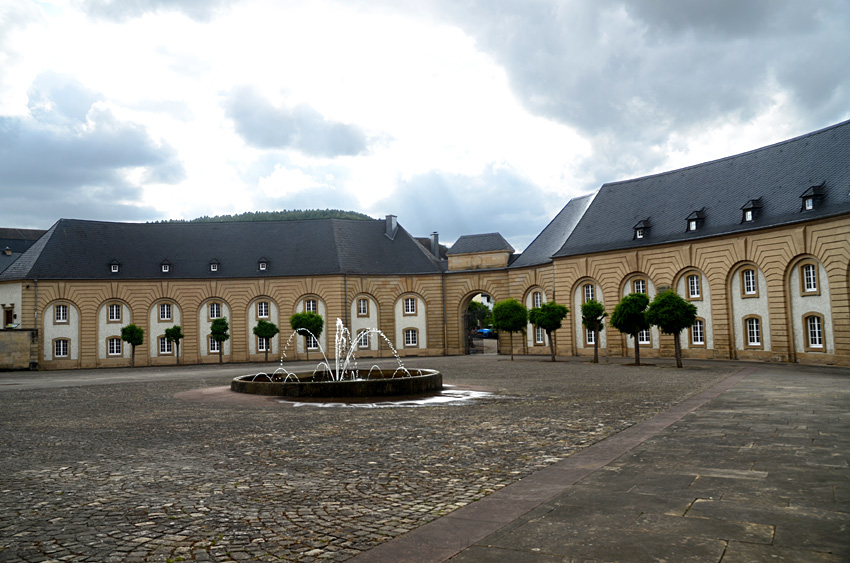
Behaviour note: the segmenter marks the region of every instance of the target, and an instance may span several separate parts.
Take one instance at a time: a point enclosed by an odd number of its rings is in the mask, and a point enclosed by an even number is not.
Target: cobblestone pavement
[[[426,358],[406,362],[408,366],[441,369],[446,384],[487,387],[494,395],[465,404],[385,409],[288,407],[268,401],[247,403],[180,400],[173,395],[195,389],[226,385],[235,374],[257,372],[258,366],[192,367],[121,370],[118,378],[101,377],[102,371],[78,372],[81,379],[95,375],[90,383],[73,382],[76,372],[33,374],[33,385],[16,384],[29,374],[0,374],[0,561],[343,561],[474,501],[703,390],[741,368],[739,363],[691,362],[679,371],[664,360],[653,360],[658,366],[593,365],[572,358],[554,364],[539,358],[482,357]]]

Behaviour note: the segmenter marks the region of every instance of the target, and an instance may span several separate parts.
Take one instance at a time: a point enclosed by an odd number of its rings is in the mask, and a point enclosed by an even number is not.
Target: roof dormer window
[[[649,233],[650,225],[649,217],[638,222],[633,228],[634,232],[634,239],[643,239],[647,237]]]
[[[218,272],[220,263],[217,259],[213,259],[209,264],[211,273],[212,272]]]
[[[164,273],[170,273],[172,264],[167,260],[164,260],[161,264],[161,272]]]
[[[742,223],[747,222],[753,222],[759,214],[762,207],[762,203],[761,198],[757,198],[748,201],[741,209],[743,213],[742,216]]]
[[[801,194],[802,204],[801,211],[810,211],[816,208],[824,194],[824,190],[825,182],[820,183],[822,184],[811,186]]]
[[[113,259],[109,264],[110,268],[110,272],[114,274],[120,272],[120,264],[117,260]]]
[[[258,269],[261,271],[266,271],[268,267],[268,260],[264,257],[258,261]]]
[[[696,231],[701,228],[704,221],[705,214],[704,212],[705,208],[704,207],[701,209],[693,212],[686,218],[687,226],[686,231]]]

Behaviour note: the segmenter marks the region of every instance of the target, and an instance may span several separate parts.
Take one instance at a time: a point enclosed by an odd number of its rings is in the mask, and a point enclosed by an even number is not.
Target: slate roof
[[[570,256],[610,250],[634,248],[749,231],[850,213],[850,120],[800,137],[745,153],[665,173],[624,181],[604,184],[566,242],[554,256]],[[802,211],[801,196],[812,187],[822,185],[821,194],[813,211]],[[753,222],[742,223],[742,207],[759,197],[761,205]],[[686,232],[686,217],[703,209],[702,223],[697,231]],[[638,222],[649,218],[650,228],[645,239],[634,239],[634,227]]]
[[[385,220],[366,221],[334,219],[293,221],[140,224],[60,219],[47,233],[0,276],[0,281],[14,279],[186,279],[238,278],[340,274],[412,274],[441,272],[439,262],[400,227],[393,240],[385,236]],[[165,260],[172,264],[171,272],[163,273],[160,267]],[[110,264],[114,261],[121,265],[117,274],[110,273]],[[209,270],[212,260],[220,261],[216,273]],[[269,262],[266,270],[258,269],[261,257]]]
[[[457,239],[457,240],[446,253],[448,256],[460,254],[464,254],[486,252],[496,252],[505,251],[513,253],[515,249],[498,233],[488,233],[486,234],[464,235]]]
[[[571,199],[558,214],[511,265],[512,268],[532,266],[551,263],[552,257],[564,244],[593,200],[594,194],[583,196]]]

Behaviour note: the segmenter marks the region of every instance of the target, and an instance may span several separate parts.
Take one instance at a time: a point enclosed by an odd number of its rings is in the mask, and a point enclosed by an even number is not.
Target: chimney
[[[12,251],[10,247],[6,246],[3,251],[6,256],[10,256],[12,255]]]
[[[395,215],[386,215],[386,230],[385,234],[389,239],[393,240],[396,234],[397,230],[397,219]]]
[[[437,231],[431,233],[430,237],[431,251],[436,258],[440,259],[440,254],[439,235]]]

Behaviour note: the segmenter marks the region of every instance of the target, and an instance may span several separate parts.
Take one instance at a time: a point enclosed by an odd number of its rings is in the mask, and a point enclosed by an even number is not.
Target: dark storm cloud
[[[413,236],[425,236],[434,231],[439,232],[442,241],[455,241],[460,235],[499,232],[519,251],[531,242],[565,204],[561,199],[543,191],[511,170],[491,166],[479,176],[447,174],[434,171],[416,176],[399,184],[393,195],[373,206],[398,216],[399,221]]]
[[[219,14],[228,6],[237,2],[239,0],[82,0],[77,2],[90,15],[97,17],[119,21],[142,16],[147,13],[156,12],[180,12],[197,21],[209,21]]]
[[[127,168],[144,167],[146,171],[142,182],[175,183],[183,179],[185,171],[171,146],[155,144],[142,126],[117,120],[111,113],[92,105],[98,99],[97,95],[78,84],[55,75],[45,75],[36,80],[29,96],[31,117],[0,117],[0,189],[5,197],[0,219],[1,224],[44,226],[43,222],[62,217],[121,220],[132,220],[155,214],[151,209],[144,210],[136,205],[141,195],[139,190],[125,181],[121,171]]]
[[[312,156],[331,157],[361,154],[367,150],[367,140],[365,134],[358,128],[343,123],[327,121],[317,110],[305,105],[301,105],[291,108],[277,108],[248,88],[240,88],[232,93],[225,102],[226,115],[234,121],[237,133],[251,146],[264,149],[282,149],[291,148]]]

